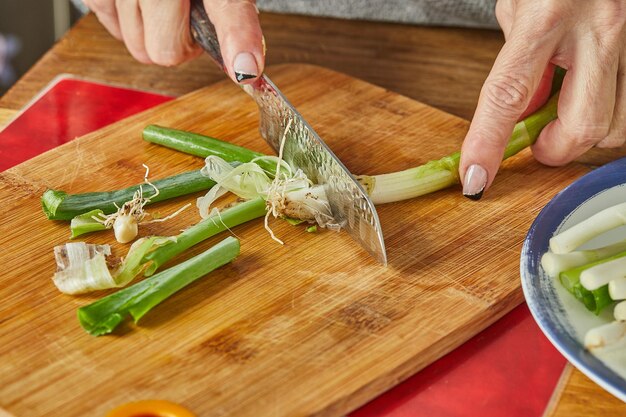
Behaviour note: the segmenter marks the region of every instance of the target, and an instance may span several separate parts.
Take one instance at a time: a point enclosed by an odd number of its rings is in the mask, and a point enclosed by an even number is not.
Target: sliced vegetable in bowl
[[[621,159],[591,172],[578,180],[562,191],[542,210],[531,227],[524,243],[520,266],[524,295],[533,316],[546,336],[567,359],[590,378],[617,397],[626,402],[626,347],[594,349],[593,353],[585,348],[585,336],[590,329],[614,322],[612,307],[605,308],[597,316],[587,309],[599,310],[600,304],[614,305],[605,286],[602,294],[587,294],[579,289],[585,289],[572,271],[582,263],[591,262],[623,252],[626,227],[620,227],[602,234],[578,248],[579,252],[573,255],[569,254],[563,259],[544,260],[545,270],[541,265],[542,258],[549,249],[551,238],[599,212],[612,206],[626,202],[626,159]],[[559,273],[562,282],[546,273]],[[580,299],[571,295],[578,290]],[[564,277],[563,269],[571,269]]]
[[[601,313],[604,308],[614,306],[615,301],[626,299],[626,293],[622,298],[619,291],[609,292],[609,283],[616,289],[622,279],[626,279],[626,252],[622,251],[613,254],[624,242],[619,242],[597,248],[584,250],[577,252],[576,250],[595,238],[601,237],[605,233],[626,225],[626,203],[619,203],[598,212],[578,223],[554,235],[550,240],[550,252],[545,253],[542,257],[542,266],[545,272],[553,278],[558,280],[573,296],[584,304],[589,310],[597,315]],[[588,330],[584,337],[585,347],[590,350],[621,344],[626,348],[626,324],[618,323],[613,325],[604,325]],[[584,255],[576,256],[583,264],[555,273],[554,265],[554,259],[566,255]],[[589,254],[597,256],[596,260],[586,263],[581,261]],[[623,320],[620,307],[614,316],[617,321]]]

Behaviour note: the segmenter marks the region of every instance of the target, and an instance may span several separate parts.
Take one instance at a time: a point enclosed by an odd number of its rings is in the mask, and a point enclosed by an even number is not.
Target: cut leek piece
[[[129,314],[136,322],[155,306],[184,287],[219,267],[235,259],[239,255],[240,247],[238,239],[228,237],[221,242],[204,252],[186,261],[161,272],[140,282],[78,309],[78,318],[81,325],[89,334],[96,336],[102,335],[112,332],[123,320]]]
[[[70,225],[71,239],[73,239],[84,234],[90,233],[98,231],[107,230],[107,226],[102,221],[97,219],[105,215],[101,209],[96,209],[77,216],[72,219]]]
[[[221,232],[251,220],[262,217],[266,214],[266,202],[261,198],[257,198],[252,200],[241,202],[233,206],[229,207],[218,213],[216,212],[209,217],[190,227],[174,237],[174,241],[169,243],[165,242],[162,246],[156,248],[145,257],[145,261],[151,262],[144,275],[151,275],[164,264],[189,248]]]
[[[626,299],[626,278],[618,278],[609,282],[608,286],[610,295],[612,299],[617,300],[622,300]]]
[[[549,242],[551,252],[559,254],[571,252],[590,240],[608,231],[624,225],[626,225],[626,203],[621,203],[603,210],[562,232],[552,237]]]
[[[582,285],[589,290],[594,290],[600,287],[608,284],[612,281],[616,279],[626,278],[626,257],[623,257],[615,259],[588,268],[581,272],[580,280]]]
[[[583,303],[587,309],[597,315],[605,308],[613,303],[613,299],[609,295],[608,285],[605,285],[591,291],[585,288],[580,281],[581,274],[583,271],[591,266],[605,262],[608,260],[602,260],[583,266],[571,269],[560,273],[559,278],[562,285],[577,299]]]
[[[60,291],[66,294],[77,294],[116,287],[117,284],[109,271],[105,257],[111,255],[110,245],[101,245],[87,244],[83,242],[72,242],[64,245],[55,247],[54,252],[57,265],[57,271],[54,275],[53,280],[54,283]]]
[[[146,187],[144,183],[116,191],[96,192],[77,194],[69,194],[63,191],[50,189],[44,192],[41,199],[42,207],[47,218],[51,220],[70,220],[77,216],[93,210],[100,209],[105,214],[115,213],[123,204],[133,199],[136,192],[143,186],[146,200],[148,198],[150,204],[199,191],[208,190],[216,183],[202,174],[199,169],[157,180],[152,183],[159,193]]]
[[[615,305],[614,312],[614,316],[616,320],[621,321],[626,321],[626,301],[621,301]]]
[[[621,342],[626,342],[626,322],[615,321],[591,329],[585,334],[584,341],[585,348],[592,350],[614,346]]]
[[[595,261],[604,259],[622,252],[626,252],[626,240],[604,247],[595,249],[576,251],[563,254],[557,254],[550,252],[546,252],[541,259],[541,265],[548,276],[553,277],[557,277],[563,271],[585,265]]]
[[[361,175],[356,177],[375,204],[394,202],[417,197],[443,189],[459,183],[458,168],[461,153],[457,152],[450,155],[414,168],[393,173],[377,175]],[[213,155],[229,161],[251,162],[263,155],[245,148],[202,135],[151,125],[144,129],[143,136],[145,140],[198,156],[207,157]],[[557,117],[558,94],[555,94],[543,107],[517,124],[505,149],[503,158],[507,159],[534,143],[544,127]],[[275,171],[276,163],[272,160],[263,160],[258,164],[269,175]]]

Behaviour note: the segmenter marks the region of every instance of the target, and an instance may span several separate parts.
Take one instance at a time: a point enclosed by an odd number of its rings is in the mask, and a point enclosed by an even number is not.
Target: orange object
[[[106,417],[197,417],[195,414],[178,404],[169,401],[161,400],[143,400],[124,404],[115,408],[106,415]]]

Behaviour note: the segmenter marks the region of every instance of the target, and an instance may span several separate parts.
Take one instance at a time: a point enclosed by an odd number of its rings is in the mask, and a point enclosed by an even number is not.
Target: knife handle
[[[202,0],[191,0],[190,21],[193,36],[195,40],[211,57],[222,70],[226,72],[220,48],[215,29],[207,14]]]

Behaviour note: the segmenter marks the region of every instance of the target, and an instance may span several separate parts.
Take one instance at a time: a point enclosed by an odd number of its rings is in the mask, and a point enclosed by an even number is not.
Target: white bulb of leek
[[[592,291],[610,283],[613,280],[626,277],[626,257],[615,259],[589,268],[581,272],[580,281],[583,287],[590,291]]]
[[[586,334],[584,340],[585,348],[591,350],[603,348],[616,345],[617,343],[626,341],[626,322],[616,321],[590,329]]]
[[[615,319],[619,321],[626,322],[626,301],[623,301],[615,305],[614,311],[614,315]]]
[[[626,251],[626,241],[622,241],[611,245],[596,249],[578,251],[562,254],[558,254],[550,252],[545,253],[542,257],[541,264],[547,275],[551,277],[557,277],[561,272],[591,263],[592,262],[612,256],[622,252]]]
[[[626,299],[626,278],[618,278],[609,282],[608,287],[610,297],[614,300],[622,300]]]
[[[610,230],[626,224],[626,203],[621,203],[603,210],[557,235],[553,236],[550,240],[550,248],[552,252],[559,254],[572,252],[573,251],[588,241]]]
[[[138,234],[138,223],[136,218],[131,214],[119,214],[115,219],[113,226],[114,234],[117,241],[121,243],[126,243],[130,242],[136,238]]]

